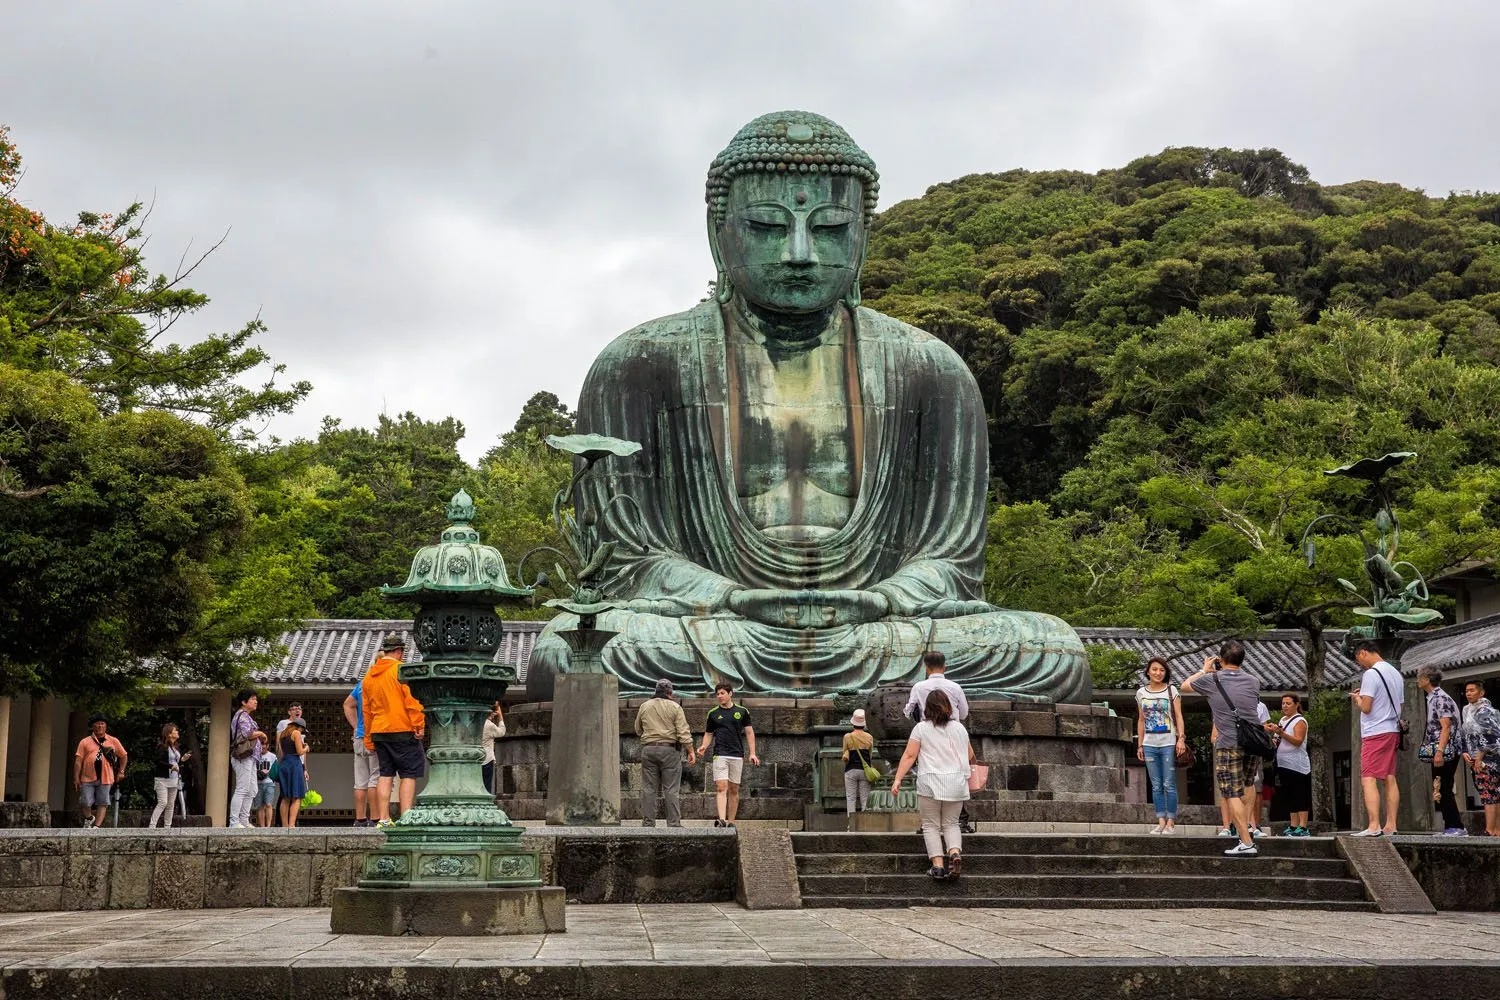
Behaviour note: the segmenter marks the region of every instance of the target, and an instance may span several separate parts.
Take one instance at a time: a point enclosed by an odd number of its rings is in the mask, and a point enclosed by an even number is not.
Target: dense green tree
[[[1115,390],[1108,375],[1118,349],[1180,313],[1237,323],[1225,334],[1248,346],[1278,329],[1313,323],[1333,308],[1364,317],[1426,321],[1448,359],[1496,362],[1500,347],[1500,195],[1456,195],[1439,200],[1392,185],[1367,182],[1322,188],[1278,151],[1181,148],[1093,174],[1061,171],[975,175],[932,187],[923,197],[895,205],[876,219],[864,279],[864,298],[874,307],[924,326],[953,345],[970,362],[991,410],[993,472],[1006,501],[1049,500],[1067,473],[1080,465],[1113,419],[1142,403]]]
[[[527,400],[512,429],[503,434],[498,445],[487,453],[481,464],[490,462],[502,451],[519,448],[528,448],[543,441],[550,435],[568,435],[574,432],[574,418],[568,406],[550,391],[541,391],[534,394]]]
[[[279,369],[251,342],[262,326],[254,320],[236,333],[202,336],[187,347],[166,341],[169,330],[208,302],[184,284],[194,267],[181,267],[173,277],[150,274],[143,259],[145,213],[138,204],[115,216],[84,212],[73,226],[55,226],[13,197],[21,174],[19,155],[0,126],[0,691],[56,692],[81,702],[125,704],[154,678],[232,683],[263,650],[261,644],[311,609],[308,567],[299,565],[297,547],[257,546],[250,494],[236,468],[236,441],[251,436],[259,420],[292,407],[308,391],[305,382],[278,388]],[[245,386],[244,377],[264,367],[271,376],[259,387]]]
[[[0,463],[11,487],[0,498],[0,689],[46,691],[87,699],[127,693],[146,680],[170,676],[186,663],[205,678],[234,676],[224,643],[206,649],[201,624],[209,609],[229,596],[217,586],[212,569],[244,532],[250,513],[247,493],[227,449],[213,432],[161,412],[103,414],[78,382],[58,373],[28,372],[0,364]],[[257,634],[258,617],[232,638]]]
[[[251,436],[258,420],[293,408],[311,389],[305,381],[281,388],[276,382],[285,369],[251,341],[265,328],[257,318],[233,333],[202,335],[186,346],[165,339],[177,324],[207,305],[208,297],[184,284],[217,244],[169,276],[148,270],[144,258],[146,209],[139,202],[116,214],[83,212],[72,226],[56,226],[12,197],[21,177],[20,155],[0,125],[0,361],[26,370],[61,372],[89,390],[103,414],[152,409],[177,413],[220,430]],[[246,386],[241,376],[268,369],[266,380],[258,386]]]

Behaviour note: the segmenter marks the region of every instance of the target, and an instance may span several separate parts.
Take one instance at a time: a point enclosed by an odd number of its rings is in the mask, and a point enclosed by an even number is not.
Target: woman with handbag
[[[975,757],[966,728],[953,718],[951,702],[942,690],[934,690],[927,695],[923,720],[915,726],[892,780],[891,794],[894,799],[905,776],[914,766],[918,767],[916,782],[921,828],[931,865],[928,875],[937,881],[961,875],[961,836],[959,818],[963,805],[970,797],[970,776]]]
[[[874,746],[873,737],[866,730],[866,717],[864,709],[856,709],[850,718],[851,731],[845,734],[842,741],[842,759],[845,765],[844,776],[847,815],[850,829],[853,829],[853,818],[856,812],[866,810],[872,783],[879,778],[879,773],[872,764],[871,757]]]
[[[1485,696],[1483,681],[1471,680],[1465,684],[1466,705],[1462,709],[1461,737],[1463,760],[1471,767],[1474,786],[1485,817],[1485,836],[1500,836],[1500,714]]]
[[[1137,757],[1146,764],[1158,823],[1151,834],[1174,834],[1178,804],[1177,779],[1177,757],[1187,751],[1179,690],[1169,683],[1167,663],[1162,657],[1151,657],[1146,666],[1147,682],[1137,690],[1135,697],[1138,707],[1137,734]]]
[[[161,731],[161,736],[154,761],[154,785],[156,796],[156,803],[147,826],[154,829],[160,819],[165,828],[172,827],[173,809],[180,784],[181,764],[191,757],[191,753],[182,753],[178,746],[180,737],[178,726],[166,722]]]

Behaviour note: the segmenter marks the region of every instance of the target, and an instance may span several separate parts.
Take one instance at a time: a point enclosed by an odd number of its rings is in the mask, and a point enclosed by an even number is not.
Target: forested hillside
[[[989,407],[996,509],[991,524],[989,596],[1001,604],[1055,611],[1078,623],[1226,629],[1318,623],[1345,603],[1329,572],[1359,579],[1356,544],[1347,539],[1322,543],[1336,554],[1312,573],[1300,561],[1297,540],[1316,512],[1341,509],[1366,518],[1372,512],[1359,486],[1320,473],[1359,457],[1410,448],[1421,455],[1394,475],[1408,555],[1430,575],[1463,559],[1495,557],[1500,473],[1500,195],[1462,194],[1441,198],[1372,180],[1323,188],[1279,151],[1180,148],[1097,173],[1013,171],[960,178],[887,210],[877,220],[864,276],[864,301],[943,337],[969,361]]]

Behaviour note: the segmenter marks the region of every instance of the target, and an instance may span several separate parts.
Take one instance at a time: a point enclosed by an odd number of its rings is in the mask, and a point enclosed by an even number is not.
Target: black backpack
[[[1238,746],[1244,753],[1266,760],[1274,759],[1276,755],[1275,745],[1270,734],[1265,730],[1258,719],[1246,719],[1234,706],[1223,687],[1216,671],[1214,678],[1219,691],[1235,715],[1236,733]]]

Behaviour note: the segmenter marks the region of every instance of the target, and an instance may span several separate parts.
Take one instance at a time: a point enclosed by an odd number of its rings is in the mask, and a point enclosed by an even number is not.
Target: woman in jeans
[[[154,782],[156,795],[156,804],[147,827],[155,827],[159,818],[163,820],[163,827],[171,828],[175,801],[180,784],[180,764],[192,755],[181,753],[178,747],[180,736],[177,726],[168,722],[162,728],[160,741],[155,758]]]
[[[1137,755],[1146,765],[1157,816],[1157,824],[1151,834],[1174,834],[1178,804],[1177,781],[1177,754],[1186,749],[1180,698],[1177,688],[1169,683],[1166,660],[1153,656],[1146,666],[1147,682],[1134,694],[1138,705],[1137,737],[1138,743]]]
[[[952,717],[952,707],[947,695],[940,690],[933,690],[925,702],[924,720],[915,726],[893,778],[891,794],[895,797],[906,774],[917,765],[916,785],[921,826],[931,866],[928,875],[936,880],[960,876],[961,870],[961,837],[959,819],[964,804],[969,798],[968,777],[975,758],[966,728]]]
[[[855,813],[866,809],[871,789],[870,783],[864,769],[871,764],[871,756],[874,746],[874,739],[866,730],[866,718],[864,709],[856,709],[850,718],[851,731],[843,736],[841,757],[844,762],[844,779],[846,794],[846,811],[851,830]]]

